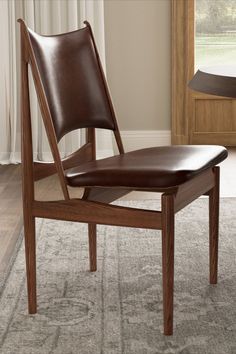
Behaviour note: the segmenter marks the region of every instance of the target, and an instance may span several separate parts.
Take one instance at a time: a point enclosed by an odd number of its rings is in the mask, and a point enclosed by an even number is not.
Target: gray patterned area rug
[[[39,221],[37,225],[37,253],[38,315],[27,315],[27,304],[24,253],[23,243],[16,257],[10,273],[1,291],[0,312],[0,353],[5,354],[71,354],[75,353],[82,354],[168,354],[172,353],[191,354],[236,354],[236,199],[225,198],[221,203],[219,281],[218,286],[209,286],[208,281],[208,212],[206,199],[199,199],[176,215],[175,289],[175,322],[174,335],[170,337],[162,336],[162,288],[161,265],[161,240],[160,231],[98,226],[98,270],[95,274],[88,271],[88,258],[87,225],[47,220]],[[124,205],[147,208],[157,208],[158,201],[143,201],[139,202],[123,202]]]

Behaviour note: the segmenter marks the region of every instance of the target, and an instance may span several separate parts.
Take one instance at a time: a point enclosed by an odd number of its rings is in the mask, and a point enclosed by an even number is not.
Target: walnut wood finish
[[[97,225],[93,223],[89,223],[88,225],[88,229],[89,249],[90,271],[96,271],[97,269]],[[96,133],[94,128],[88,128],[86,134],[87,132],[87,144],[91,144],[92,148],[91,153],[91,159],[94,160],[96,159]],[[84,192],[83,199],[88,199],[90,188],[85,188]]]
[[[152,211],[140,209],[123,207],[96,202],[77,199],[70,199],[69,201],[65,200],[57,201],[34,201],[33,206],[33,215],[36,217],[63,220],[84,222],[87,223],[93,223],[105,225],[124,226],[142,228],[157,229],[161,229],[161,213],[158,211]]]
[[[85,189],[82,199],[70,198],[65,175],[65,170],[83,163],[96,160],[95,125],[87,125],[86,144],[77,151],[65,159],[60,160],[56,130],[61,137],[64,133],[61,127],[54,129],[55,117],[51,113],[45,92],[45,87],[41,79],[40,72],[27,27],[22,20],[19,20],[21,27],[21,64],[22,86],[22,167],[23,201],[26,254],[26,264],[28,291],[28,301],[29,313],[36,313],[37,309],[36,296],[36,265],[35,242],[35,218],[37,217],[88,223],[90,270],[94,272],[97,268],[96,251],[96,225],[98,224],[156,229],[162,230],[163,288],[164,334],[169,335],[173,333],[173,300],[174,278],[174,216],[176,212],[204,193],[209,195],[210,207],[210,282],[215,284],[217,272],[219,187],[219,169],[214,167],[216,163],[221,162],[227,155],[223,148],[215,147],[216,152],[212,154],[212,148],[208,147],[200,156],[204,156],[199,167],[195,168],[195,164],[186,165],[192,155],[196,159],[196,150],[193,146],[186,155],[182,155],[175,149],[165,149],[173,151],[162,157],[161,149],[155,153],[161,155],[160,165],[166,167],[158,172],[152,169],[149,178],[168,178],[172,181],[170,185],[161,183],[152,185],[145,174],[139,173],[146,182],[136,189],[132,185],[131,180],[125,188],[120,185],[101,186],[83,185]],[[30,64],[46,130],[54,161],[53,163],[47,163],[33,162],[32,140],[29,95],[28,68]],[[162,198],[162,211],[145,210],[110,205],[111,202],[133,190],[164,191]],[[41,201],[35,200],[34,191],[34,181],[48,176],[57,173],[65,200],[53,201]],[[92,55],[96,54],[96,59],[99,69],[99,86],[103,91],[109,104],[112,120],[109,124],[114,128],[114,132],[119,151],[123,159],[125,155],[112,103],[90,25],[86,22],[90,34],[89,43],[91,50],[91,40],[93,44]],[[147,156],[147,151],[144,151],[144,160],[152,161],[145,166],[150,173],[153,163],[152,156]],[[169,158],[174,164],[177,158],[179,159],[173,168],[164,164]],[[129,173],[131,177],[135,179],[135,165],[132,172],[126,169],[125,176]],[[66,129],[73,130],[73,125],[77,122],[73,120],[73,124],[66,122]],[[92,122],[96,123],[96,113]],[[99,124],[102,124],[102,120],[99,116]],[[97,71],[97,65],[93,66]],[[181,179],[183,175],[185,179]]]
[[[64,170],[74,167],[78,165],[86,162],[91,161],[92,157],[93,147],[92,143],[88,143],[84,145],[79,149],[67,157],[63,159],[62,160],[62,165]],[[41,179],[57,173],[56,167],[54,162],[47,162],[35,161],[34,164],[34,181],[37,181]]]
[[[196,199],[210,190],[215,186],[215,175],[212,169],[209,169],[193,179],[179,186],[178,190],[175,196],[174,203],[175,212],[176,212],[182,209]]]
[[[30,116],[29,93],[28,68],[28,64],[25,57],[27,54],[25,48],[25,42],[21,41],[21,51],[22,55],[21,60],[22,90],[21,94],[23,103],[22,108],[22,127],[21,125],[22,133],[22,160],[24,161],[23,176],[23,188],[22,192],[23,196],[23,213],[24,221],[25,243],[26,268],[27,276],[28,299],[29,313],[31,314],[36,313],[36,263],[35,230],[35,218],[32,214],[32,206],[34,199],[33,167],[33,152],[32,143],[31,120]]]
[[[164,324],[164,335],[173,335],[173,303],[174,281],[174,195],[163,194],[162,197],[162,261],[163,283],[163,302]]]
[[[210,190],[209,195],[209,256],[210,260],[209,264],[210,270],[210,284],[217,284],[218,262],[218,250],[219,228],[219,189],[220,185],[219,181],[220,175],[219,167],[215,167],[214,170],[215,183],[214,187]]]
[[[90,271],[92,272],[97,270],[97,237],[96,228],[97,228],[96,224],[92,223],[89,223],[88,226],[89,243],[89,247]]]
[[[96,201],[106,203],[110,203],[124,196],[129,193],[130,193],[130,190],[128,189],[116,188],[99,188],[93,187],[95,188],[90,188],[87,194],[85,199],[92,201]]]

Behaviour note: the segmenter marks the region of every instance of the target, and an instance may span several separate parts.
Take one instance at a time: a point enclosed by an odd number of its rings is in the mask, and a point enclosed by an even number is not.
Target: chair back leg
[[[213,169],[215,176],[215,187],[209,191],[209,254],[210,262],[209,260],[210,280],[210,284],[217,284],[218,262],[218,250],[219,228],[219,177],[220,173],[219,172],[219,167],[214,167]]]
[[[35,314],[37,311],[36,287],[36,253],[35,230],[35,218],[29,213],[27,209],[24,212],[24,227],[25,245],[26,267],[27,280],[28,300],[28,309],[30,314]]]
[[[163,194],[162,197],[162,255],[163,289],[163,304],[164,326],[164,335],[173,335],[173,302],[174,280],[174,195],[170,194]]]
[[[93,223],[89,223],[88,226],[89,245],[89,253],[90,267],[90,271],[93,272],[97,270],[97,230],[97,225]]]

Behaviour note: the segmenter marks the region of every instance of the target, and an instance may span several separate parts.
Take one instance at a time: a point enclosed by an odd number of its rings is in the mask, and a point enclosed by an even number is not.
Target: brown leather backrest
[[[30,39],[43,85],[58,141],[67,133],[75,129],[93,127],[115,130],[114,122],[109,102],[92,37],[89,27],[84,28],[73,32],[52,36],[41,36],[29,29]]]

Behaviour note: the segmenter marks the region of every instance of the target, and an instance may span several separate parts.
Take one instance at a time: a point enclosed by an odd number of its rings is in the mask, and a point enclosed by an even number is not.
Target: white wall
[[[105,22],[106,58],[108,81],[116,111],[119,126],[122,131],[137,130],[147,131],[158,130],[170,130],[171,98],[170,71],[171,73],[171,7],[170,0],[104,0]]]

